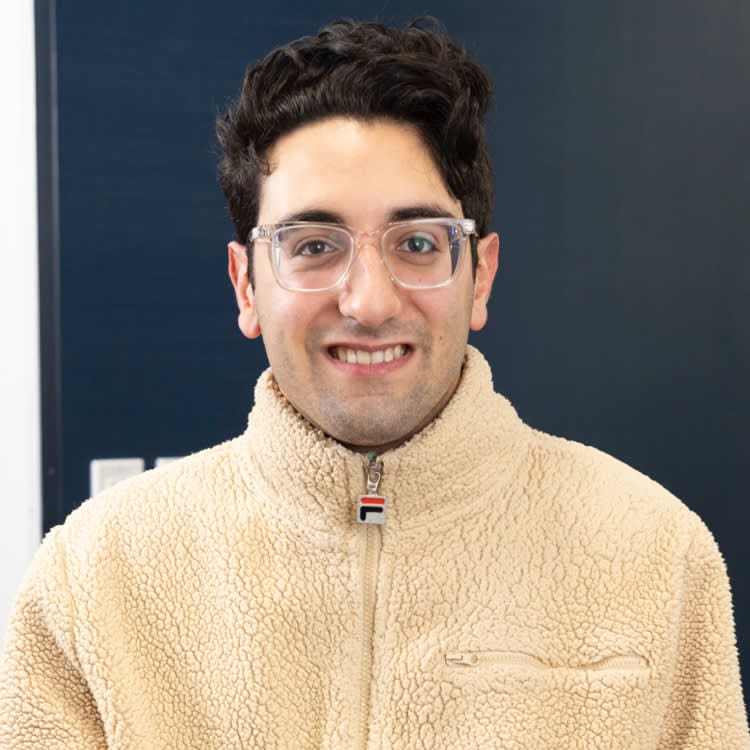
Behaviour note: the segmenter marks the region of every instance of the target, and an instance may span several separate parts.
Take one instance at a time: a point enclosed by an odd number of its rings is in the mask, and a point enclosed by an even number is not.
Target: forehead
[[[321,210],[343,216],[347,222],[362,228],[384,222],[395,211],[417,205],[438,205],[447,215],[462,216],[460,203],[451,195],[429,150],[415,127],[385,119],[365,121],[341,117],[332,117],[297,129],[279,139],[268,152],[269,174],[261,183],[258,224],[276,223],[301,212]]]

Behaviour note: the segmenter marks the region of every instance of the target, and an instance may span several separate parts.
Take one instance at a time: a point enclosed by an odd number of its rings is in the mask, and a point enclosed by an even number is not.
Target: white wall
[[[41,511],[38,298],[37,265],[36,138],[34,17],[34,0],[0,1],[0,192],[0,641],[4,637],[10,604],[33,552],[39,544]]]

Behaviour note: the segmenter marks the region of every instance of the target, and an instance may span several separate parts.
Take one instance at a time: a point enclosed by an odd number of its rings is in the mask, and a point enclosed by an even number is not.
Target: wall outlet
[[[91,496],[98,494],[104,490],[125,479],[134,476],[143,472],[145,468],[145,462],[143,458],[109,458],[107,459],[95,459],[90,462],[90,492]]]

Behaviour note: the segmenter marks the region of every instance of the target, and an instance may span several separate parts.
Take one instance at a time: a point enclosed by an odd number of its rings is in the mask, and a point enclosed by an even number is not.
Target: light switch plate
[[[109,458],[105,459],[95,459],[90,462],[90,492],[93,496],[123,480],[143,472],[145,468],[145,462],[143,458]]]

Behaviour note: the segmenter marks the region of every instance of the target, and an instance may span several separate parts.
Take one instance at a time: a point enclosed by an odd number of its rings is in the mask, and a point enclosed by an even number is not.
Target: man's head
[[[482,123],[492,92],[485,73],[441,33],[412,26],[400,31],[375,24],[340,22],[273,52],[248,71],[239,101],[217,124],[224,155],[219,172],[238,238],[229,245],[229,267],[240,311],[240,329],[250,338],[262,335],[272,370],[283,393],[300,412],[339,441],[358,447],[382,449],[402,442],[438,415],[458,384],[469,328],[480,329],[486,320],[486,304],[497,263],[498,237],[487,233],[492,198],[490,169]],[[433,288],[411,288],[387,267],[381,230],[399,218],[430,218],[475,219],[478,236],[455,245],[458,262],[453,280]],[[294,290],[280,273],[278,249],[265,238],[246,246],[254,225],[272,233],[275,226],[301,220],[349,226],[355,241],[349,269],[334,287],[315,292]],[[418,237],[417,248],[424,250],[424,238]],[[315,254],[324,246],[316,239]]]

